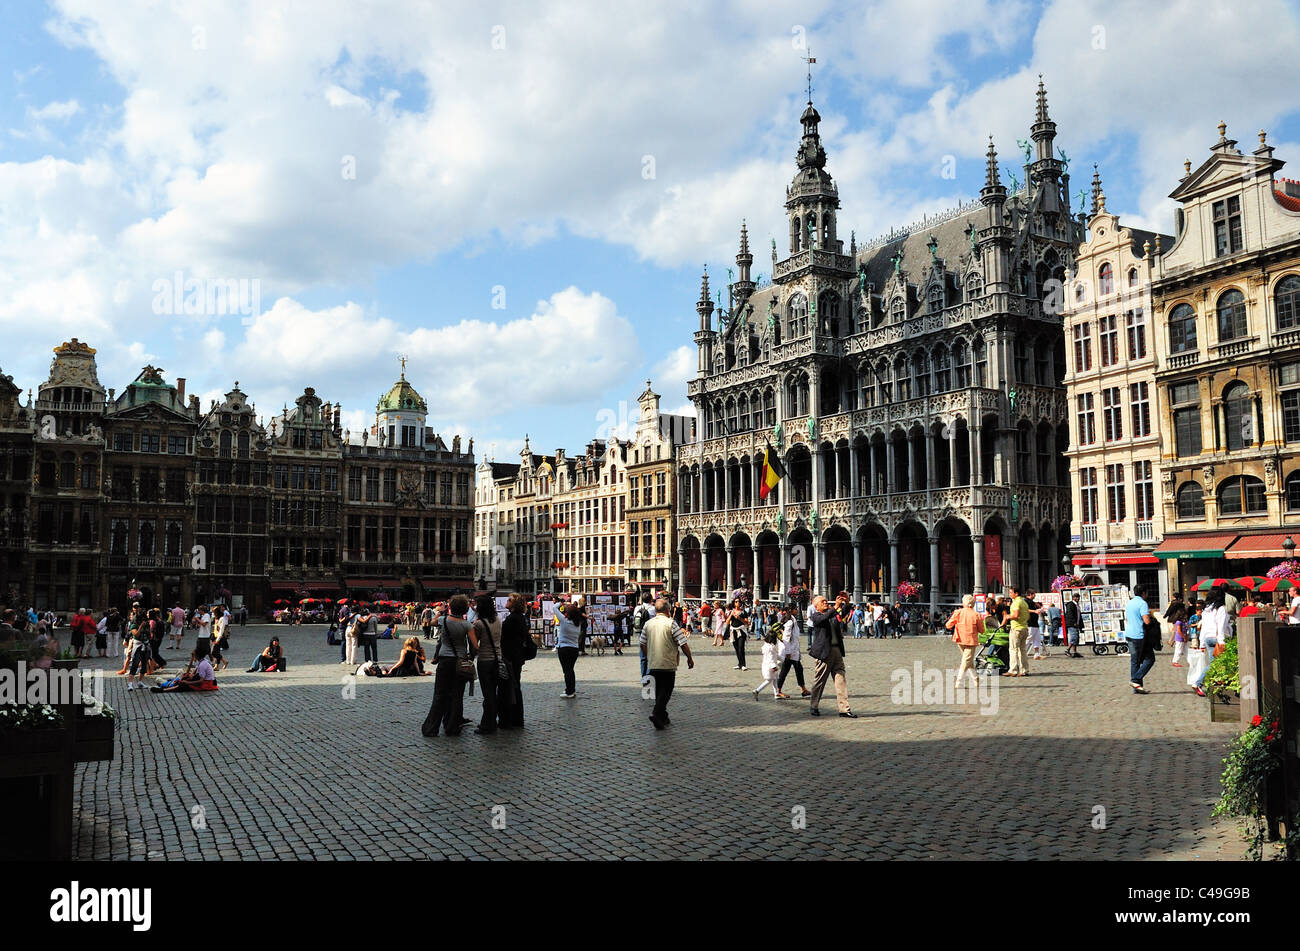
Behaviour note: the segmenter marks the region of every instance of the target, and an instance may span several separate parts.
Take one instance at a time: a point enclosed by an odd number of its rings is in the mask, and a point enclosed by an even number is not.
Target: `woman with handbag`
[[[1200,631],[1201,657],[1196,659],[1200,670],[1194,682],[1194,688],[1198,696],[1206,696],[1203,685],[1210,659],[1226,640],[1230,622],[1221,591],[1217,589],[1209,595],[1201,615]]]
[[[477,662],[477,670],[482,696],[482,717],[474,732],[480,735],[495,733],[498,726],[498,713],[508,699],[511,686],[511,672],[502,652],[502,623],[498,616],[493,595],[484,594],[477,597],[475,603],[476,619],[473,626],[479,647]]]
[[[447,736],[459,736],[463,723],[463,701],[465,684],[474,679],[475,674],[473,654],[479,648],[474,629],[465,619],[469,606],[468,597],[456,594],[451,600],[449,606],[450,615],[443,619],[440,639],[435,659],[434,695],[429,711],[421,728],[422,734],[427,737],[437,736],[441,728]]]

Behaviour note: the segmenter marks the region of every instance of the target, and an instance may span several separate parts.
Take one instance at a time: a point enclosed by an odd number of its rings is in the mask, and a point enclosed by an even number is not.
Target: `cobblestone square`
[[[1234,828],[1207,818],[1218,790],[1219,760],[1233,727],[1214,723],[1164,651],[1148,680],[1149,696],[1133,696],[1126,686],[1127,659],[1108,655],[1069,660],[1058,651],[1023,680],[998,683],[996,714],[982,715],[976,704],[895,704],[890,696],[894,671],[956,667],[957,653],[944,637],[849,641],[848,684],[856,720],[838,718],[830,690],[819,719],[808,716],[807,701],[752,700],[760,678],[758,650],[749,650],[749,671],[736,671],[733,651],[692,638],[698,666],[680,671],[667,731],[652,729],[633,653],[580,658],[577,700],[563,700],[558,659],[544,651],[524,669],[526,730],[424,739],[418,729],[432,696],[433,679],[355,678],[355,698],[344,699],[346,669],[321,628],[234,627],[230,665],[213,695],[130,693],[109,666],[105,693],[121,716],[115,760],[78,766],[73,854],[82,859],[988,859],[1236,859],[1245,851]],[[291,668],[281,675],[242,672],[273,631],[284,641]],[[381,641],[381,662],[394,662],[401,641]],[[466,700],[466,716],[478,718],[478,696]]]

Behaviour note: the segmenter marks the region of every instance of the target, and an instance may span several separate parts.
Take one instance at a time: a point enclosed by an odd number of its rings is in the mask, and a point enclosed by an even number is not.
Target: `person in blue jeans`
[[[1145,627],[1152,619],[1149,605],[1144,598],[1145,590],[1140,586],[1134,586],[1133,595],[1125,607],[1125,636],[1128,643],[1130,659],[1130,684],[1135,694],[1144,694],[1148,693],[1143,684],[1144,677],[1150,670],[1155,662],[1154,650],[1147,644],[1145,636]]]

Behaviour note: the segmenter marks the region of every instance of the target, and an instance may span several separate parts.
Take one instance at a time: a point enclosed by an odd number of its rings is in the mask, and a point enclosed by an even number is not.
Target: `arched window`
[[[1199,482],[1189,481],[1180,487],[1176,495],[1177,517],[1181,519],[1199,519],[1205,516],[1203,488]]]
[[[1220,515],[1264,514],[1267,509],[1264,483],[1260,479],[1249,476],[1234,476],[1220,484],[1218,494]]]
[[[1293,274],[1287,276],[1277,283],[1274,297],[1277,323],[1277,329],[1281,331],[1300,327],[1300,276]]]
[[[821,241],[819,246],[825,248],[830,248],[833,234],[834,219],[832,214],[828,212],[823,215]]]
[[[877,364],[875,373],[877,388],[877,402],[883,405],[889,402],[892,398],[891,369],[889,362],[882,358]]]
[[[248,431],[242,431],[238,434],[237,441],[237,446],[238,458],[243,459],[249,458],[250,438]]]
[[[907,308],[905,298],[900,295],[893,300],[891,304],[891,321],[896,323],[904,321],[907,316]]]
[[[1110,263],[1103,263],[1100,268],[1098,274],[1099,289],[1098,290],[1099,296],[1103,296],[1108,295],[1114,292],[1114,281],[1113,270]]]
[[[219,455],[223,458],[230,458],[232,454],[232,434],[228,431],[223,430],[220,434],[219,439]]]
[[[927,303],[927,309],[928,313],[933,314],[941,313],[944,307],[944,290],[941,284],[936,284],[931,286],[928,292]]]
[[[952,352],[952,361],[955,371],[957,388],[961,389],[970,386],[971,377],[970,352],[965,341],[959,339],[954,344]]]
[[[710,421],[711,425],[711,434],[714,438],[724,435],[724,430],[725,416],[723,403],[720,400],[714,403],[714,409],[712,417]]]
[[[1130,268],[1128,275],[1128,288],[1136,288],[1138,284],[1138,272],[1136,268]]]
[[[806,297],[802,294],[793,294],[788,302],[787,339],[794,339],[808,335],[808,307]]]
[[[790,249],[792,254],[800,251],[802,247],[802,225],[800,217],[796,215],[791,217],[791,228]]]
[[[1300,512],[1300,470],[1296,470],[1289,475],[1285,481],[1285,504],[1287,512]]]
[[[805,230],[807,248],[810,250],[818,246],[817,241],[817,215],[811,211],[806,217]]]
[[[935,392],[940,393],[946,392],[951,389],[951,365],[949,349],[941,343],[935,349],[933,359]]]
[[[763,397],[764,421],[765,426],[774,427],[776,424],[776,414],[774,390],[769,388],[764,391]]]
[[[974,362],[973,384],[978,387],[985,387],[987,377],[987,350],[982,336],[977,336],[972,346]]]
[[[726,403],[726,411],[727,433],[733,434],[738,432],[737,425],[737,408],[735,399],[729,398]]]
[[[738,408],[739,422],[739,432],[747,432],[751,429],[750,420],[749,400],[747,396],[742,395],[739,400]]]
[[[841,330],[841,300],[838,294],[831,292],[825,292],[820,296],[818,306],[818,314],[819,326],[825,328],[827,333],[834,337],[839,337]]]
[[[1230,340],[1246,336],[1247,329],[1245,299],[1241,291],[1232,288],[1220,296],[1217,303],[1218,335],[1219,341]]]
[[[904,355],[899,355],[895,361],[893,379],[896,385],[895,397],[900,400],[906,400],[911,398],[911,378],[908,358]]]
[[[1169,344],[1171,353],[1175,354],[1197,350],[1197,326],[1195,312],[1191,306],[1184,303],[1175,307],[1171,313],[1169,320]]]
[[[983,295],[984,286],[982,278],[979,273],[972,272],[966,279],[966,291],[967,297],[972,299]]]
[[[1223,407],[1227,447],[1228,451],[1248,448],[1253,442],[1254,422],[1249,387],[1243,382],[1238,381],[1230,385],[1224,392]]]
[[[929,395],[931,391],[930,368],[930,362],[928,354],[923,350],[913,355],[912,363],[913,375],[913,397],[923,397]]]
[[[870,329],[870,307],[860,307],[857,312],[856,332],[861,333]]]

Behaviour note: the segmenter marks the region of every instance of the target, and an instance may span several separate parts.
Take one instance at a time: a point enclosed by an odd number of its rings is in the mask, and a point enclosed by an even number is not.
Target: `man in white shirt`
[[[202,645],[209,650],[211,646],[211,632],[212,618],[207,605],[200,605],[196,615],[197,632],[196,647]]]
[[[1289,604],[1288,623],[1292,625],[1300,625],[1300,591],[1296,591],[1291,599]]]
[[[229,613],[223,608],[219,608],[217,617],[212,623],[212,633],[213,657],[220,665],[220,669],[228,668],[228,662],[221,652],[226,645],[224,641],[229,624]]]

